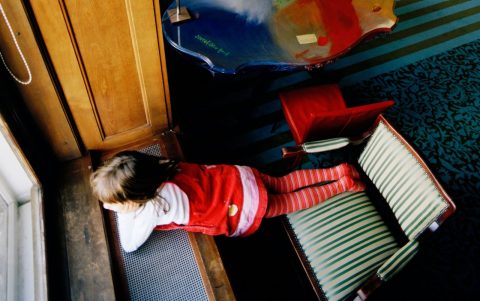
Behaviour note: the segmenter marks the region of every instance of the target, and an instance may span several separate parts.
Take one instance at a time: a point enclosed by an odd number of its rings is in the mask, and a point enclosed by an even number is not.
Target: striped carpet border
[[[391,33],[383,35],[376,39],[355,47],[350,53],[339,59],[333,64],[326,66],[325,70],[334,71],[337,78],[341,78],[340,83],[346,85],[384,73],[440,53],[444,51],[476,40],[480,38],[480,2],[476,0],[443,1],[432,0],[428,1],[415,1],[399,6],[403,1],[397,1],[395,12],[399,19],[398,24]]]

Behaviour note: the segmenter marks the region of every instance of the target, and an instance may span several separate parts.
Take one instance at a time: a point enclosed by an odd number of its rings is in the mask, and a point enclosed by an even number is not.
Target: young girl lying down
[[[340,193],[347,191],[362,191],[365,187],[354,167],[346,163],[331,168],[321,169],[297,170],[281,177],[273,177],[262,173],[251,167],[232,165],[203,165],[180,162],[145,154],[135,151],[124,151],[116,155],[92,174],[91,183],[94,194],[103,204],[104,208],[117,212],[120,240],[123,249],[128,253],[137,249],[148,239],[153,230],[184,229],[188,231],[201,232],[209,235],[248,236],[258,229],[263,218],[269,218],[314,206]],[[323,182],[331,182],[321,186],[311,186]]]

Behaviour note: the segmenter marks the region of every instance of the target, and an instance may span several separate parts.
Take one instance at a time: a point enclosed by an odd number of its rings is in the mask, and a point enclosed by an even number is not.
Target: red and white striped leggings
[[[364,191],[365,185],[359,181],[359,174],[352,165],[344,163],[331,168],[319,169],[297,170],[281,177],[273,177],[265,174],[261,174],[262,179],[268,191],[268,205],[265,217],[269,218],[285,214],[312,207],[338,194],[348,191]],[[334,181],[321,186],[310,186],[327,181]]]

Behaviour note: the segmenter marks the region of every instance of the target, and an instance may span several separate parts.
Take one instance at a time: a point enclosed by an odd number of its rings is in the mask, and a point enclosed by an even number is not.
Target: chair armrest
[[[371,136],[373,132],[372,130],[368,130],[360,135],[352,138],[343,137],[339,137],[308,142],[295,146],[282,148],[282,154],[283,158],[285,158],[307,153],[316,153],[325,152],[342,148],[350,144],[354,145],[358,145],[362,143],[366,140]]]
[[[283,158],[294,156],[299,154],[312,153],[316,153],[329,151],[341,148],[346,146],[351,143],[350,138],[341,137],[337,138],[334,138],[309,142],[296,146],[282,148],[282,154]]]
[[[380,287],[382,283],[388,281],[394,275],[398,272],[411,260],[418,251],[419,245],[418,241],[414,240],[409,242],[397,251],[386,261],[382,264],[374,275],[362,285],[362,287],[357,291],[357,295],[354,299],[354,301],[361,301],[366,300],[369,295],[379,287]]]
[[[394,275],[404,267],[414,256],[418,252],[419,246],[419,242],[415,240],[410,241],[389,258],[377,271],[377,274],[382,281],[388,281]]]
[[[341,148],[346,146],[350,144],[351,140],[349,138],[341,137],[337,137],[339,138],[334,138],[328,139],[309,142],[307,142],[303,144],[303,149],[304,147],[306,153],[316,153],[329,151]]]

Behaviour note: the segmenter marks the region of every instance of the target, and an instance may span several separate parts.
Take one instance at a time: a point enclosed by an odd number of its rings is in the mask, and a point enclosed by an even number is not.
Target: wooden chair
[[[425,163],[405,139],[380,115],[375,122],[372,131],[358,159],[358,163],[364,174],[365,181],[370,188],[366,192],[341,194],[315,207],[287,215],[287,226],[290,237],[293,242],[319,298],[323,300],[365,300],[374,289],[390,279],[404,267],[415,255],[421,246],[424,237],[438,228],[455,210],[454,204],[434,176]],[[345,138],[328,139],[331,150],[333,144],[342,147],[350,140]],[[380,197],[373,197],[371,191],[377,191]],[[307,146],[305,151],[314,151]],[[322,141],[312,145],[323,145]],[[397,235],[397,229],[401,235]]]

